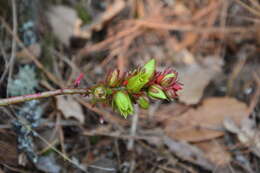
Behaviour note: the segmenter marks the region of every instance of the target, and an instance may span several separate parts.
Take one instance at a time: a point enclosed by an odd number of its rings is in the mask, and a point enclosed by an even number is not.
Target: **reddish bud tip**
[[[83,72],[82,74],[81,72],[79,76],[78,76],[74,82],[74,87],[78,87],[79,86],[81,81],[84,76]]]

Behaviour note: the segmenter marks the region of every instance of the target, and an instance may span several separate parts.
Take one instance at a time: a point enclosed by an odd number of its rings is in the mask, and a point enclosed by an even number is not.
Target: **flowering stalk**
[[[162,72],[157,72],[155,69],[155,61],[156,60],[152,59],[143,66],[143,67],[130,71],[120,78],[119,74],[119,70],[116,69],[108,74],[104,82],[102,82],[92,87],[85,89],[80,89],[76,88],[80,85],[80,81],[83,77],[83,73],[78,77],[74,83],[74,88],[65,89],[61,89],[53,91],[50,91],[28,95],[13,97],[4,99],[0,99],[0,106],[4,106],[12,104],[19,103],[31,100],[44,98],[51,97],[59,95],[79,94],[83,95],[92,96],[92,103],[103,103],[111,106],[119,112],[123,116],[127,119],[127,116],[134,113],[133,104],[136,103],[143,109],[147,109],[149,106],[150,99],[171,100],[178,98],[177,91],[182,89],[182,85],[178,81],[178,74],[175,70],[168,69]]]
[[[0,106],[6,106],[8,105],[20,103],[32,100],[40,99],[45,98],[51,97],[59,95],[67,95],[80,94],[85,95],[89,93],[89,90],[87,89],[83,89],[72,88],[68,89],[62,89],[51,91],[49,91],[38,93],[28,95],[18,96],[8,98],[4,99],[0,99]]]

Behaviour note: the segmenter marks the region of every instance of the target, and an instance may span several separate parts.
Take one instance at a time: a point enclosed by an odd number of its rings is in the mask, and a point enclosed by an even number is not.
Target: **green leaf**
[[[140,91],[144,86],[144,85],[148,83],[150,79],[153,75],[155,70],[155,60],[153,59],[151,60],[143,66],[143,68],[137,74],[133,76],[128,80],[127,89],[132,93],[136,93]]]

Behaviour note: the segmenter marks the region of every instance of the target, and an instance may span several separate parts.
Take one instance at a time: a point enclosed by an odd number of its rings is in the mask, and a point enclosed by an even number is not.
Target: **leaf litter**
[[[65,118],[74,118],[80,122],[80,123],[84,123],[85,119],[85,117],[82,109],[80,104],[74,99],[71,97],[60,96],[58,97],[57,98],[57,107],[63,114]]]
[[[253,0],[246,4],[239,0],[232,2],[219,0],[206,2],[162,0],[148,0],[132,1],[128,0],[88,1],[80,1],[80,9],[91,15],[91,20],[84,24],[77,13],[78,1],[61,1],[57,2],[24,0],[27,4],[32,5],[39,3],[39,7],[50,7],[42,12],[33,8],[25,8],[25,12],[16,17],[21,25],[28,23],[27,19],[33,19],[34,24],[37,37],[34,44],[28,45],[21,39],[27,47],[17,51],[16,55],[20,57],[16,60],[15,67],[35,63],[28,59],[27,50],[41,60],[35,64],[40,68],[42,62],[45,66],[47,55],[41,43],[49,41],[49,36],[52,32],[57,41],[45,47],[51,46],[59,55],[60,59],[52,58],[54,66],[44,70],[51,73],[60,72],[60,80],[65,84],[68,78],[73,82],[74,67],[82,70],[94,83],[103,76],[105,71],[118,67],[122,72],[129,68],[140,65],[151,58],[156,58],[159,68],[176,67],[184,87],[183,93],[180,93],[180,99],[173,103],[163,102],[152,104],[150,109],[146,112],[141,112],[138,122],[131,124],[131,120],[124,120],[110,112],[113,112],[104,106],[92,107],[83,99],[67,97],[57,97],[56,105],[44,110],[44,117],[51,121],[62,113],[63,124],[59,121],[55,122],[55,128],[48,128],[50,134],[59,128],[59,141],[57,145],[65,154],[76,159],[80,166],[83,158],[90,157],[94,160],[104,160],[117,161],[117,172],[204,172],[233,172],[257,172],[259,163],[259,139],[258,130],[259,104],[256,93],[260,85],[252,81],[252,72],[259,74],[259,36],[259,25],[256,21],[256,9],[259,9],[259,3]],[[8,64],[8,58],[11,53],[10,41],[14,35],[4,34],[7,27],[3,27],[0,32],[1,42],[1,64]],[[75,172],[75,167],[56,163],[57,157],[47,156],[45,161],[45,169],[37,168],[46,172],[50,171],[57,172],[62,171]],[[57,81],[41,75],[41,67],[37,89],[48,88],[56,88]],[[11,25],[8,32],[12,33],[13,22],[1,12],[2,22]],[[78,51],[71,48],[71,40],[74,36],[78,38],[74,41],[81,46]],[[133,139],[136,140],[132,151],[126,151],[127,142]],[[80,124],[68,125],[70,118],[76,119]],[[0,88],[1,96],[5,97],[5,83]],[[132,125],[137,127],[136,134],[129,134]],[[97,129],[107,126],[111,127],[97,133]],[[25,5],[21,3],[17,4],[20,12]],[[104,117],[104,124],[99,124],[99,117]],[[7,72],[4,66],[0,66],[0,72]],[[10,145],[4,139],[0,139],[0,143]],[[6,8],[6,3],[1,3],[1,10]],[[23,34],[19,32],[15,36],[23,38]],[[0,123],[9,123],[3,117]],[[35,169],[26,164],[26,170]],[[49,26],[45,27],[45,17]],[[240,56],[246,57],[242,62]],[[43,136],[45,132],[38,132]],[[158,135],[155,129],[160,130]],[[98,68],[102,70],[97,74]],[[1,167],[4,171],[8,168]],[[235,145],[230,147],[230,143]]]
[[[191,108],[187,111],[181,115],[177,117],[172,116],[172,118],[167,120],[167,122],[165,125],[165,130],[166,134],[175,139],[182,140],[189,142],[196,142],[208,140],[216,138],[224,135],[223,124],[224,120],[228,117],[235,121],[237,124],[244,119],[247,113],[248,108],[245,103],[239,101],[233,98],[225,97],[214,97],[212,98],[208,98],[203,101],[201,106],[197,108]]]
[[[189,63],[181,67],[177,67],[177,71],[178,71],[182,82],[184,87],[183,88],[179,95],[179,100],[184,103],[189,105],[192,104],[198,104],[201,99],[203,95],[204,90],[209,83],[214,77],[221,72],[221,68],[223,64],[223,60],[218,57],[207,57],[203,58],[201,63],[196,62],[191,60],[189,62],[187,57],[185,61]]]

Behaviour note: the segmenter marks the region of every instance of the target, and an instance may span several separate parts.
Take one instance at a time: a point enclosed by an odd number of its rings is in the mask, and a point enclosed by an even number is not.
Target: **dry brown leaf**
[[[161,124],[166,124],[169,120],[170,119],[174,116],[174,117],[178,116],[182,114],[189,109],[189,107],[185,105],[181,104],[173,103],[169,104],[162,104],[159,108],[157,112],[155,114],[155,118],[156,122],[163,123]]]
[[[167,135],[175,139],[193,142],[207,140],[215,138],[223,135],[224,133],[217,129],[221,128],[223,123],[224,119],[228,117],[234,120],[238,125],[242,119],[247,115],[247,105],[233,98],[225,97],[219,98],[215,98],[205,99],[202,105],[196,109],[191,109],[186,112],[182,115],[177,117],[172,116],[168,121],[165,127],[165,131]]]
[[[64,44],[69,47],[70,41],[71,36],[75,36],[87,39],[91,37],[93,31],[100,31],[106,23],[116,16],[117,14],[123,10],[125,6],[125,2],[122,0],[116,0],[112,5],[107,8],[105,12],[95,18],[92,23],[82,27],[81,28],[82,22],[77,15],[76,11],[72,8],[60,5],[58,6],[53,6],[47,13],[48,20],[49,20],[54,33],[59,40]]]
[[[217,166],[220,167],[224,167],[228,164],[229,164],[232,158],[231,159],[231,155],[227,150],[226,152],[224,144],[221,143],[221,141],[213,140],[215,141],[205,141],[198,143],[194,144],[199,148],[205,153],[205,157]]]
[[[181,83],[185,84],[184,85],[183,89],[179,93],[179,98],[181,102],[188,104],[197,104],[200,100],[203,94],[203,92],[206,87],[212,78],[214,78],[217,74],[221,72],[221,67],[223,64],[223,60],[219,58],[213,57],[206,57],[208,58],[204,58],[202,64],[195,63],[187,65],[183,67],[177,67],[176,69],[179,73]]]
[[[66,119],[72,117],[76,119],[81,123],[84,123],[85,118],[81,107],[79,103],[72,98],[73,97],[58,96],[57,99],[57,108],[62,112]]]
[[[47,12],[47,16],[52,28],[54,33],[59,40],[60,41],[67,46],[69,46],[71,36],[73,35],[74,30],[77,20],[78,22],[78,17],[76,12],[74,9],[64,6],[60,5],[58,6],[54,6],[48,11]]]
[[[183,141],[177,141],[168,137],[166,137],[164,138],[164,142],[168,147],[170,151],[171,151],[180,158],[184,160],[200,166],[208,170],[213,170],[215,169],[215,165],[208,160],[205,156],[204,152],[195,146],[189,144]]]
[[[252,152],[257,156],[260,157],[260,133],[258,128],[257,127],[254,119],[247,117],[241,121],[240,126],[236,125],[233,121],[229,119],[225,119],[224,123],[224,127],[229,131],[237,135],[238,138],[240,142],[249,147]]]

